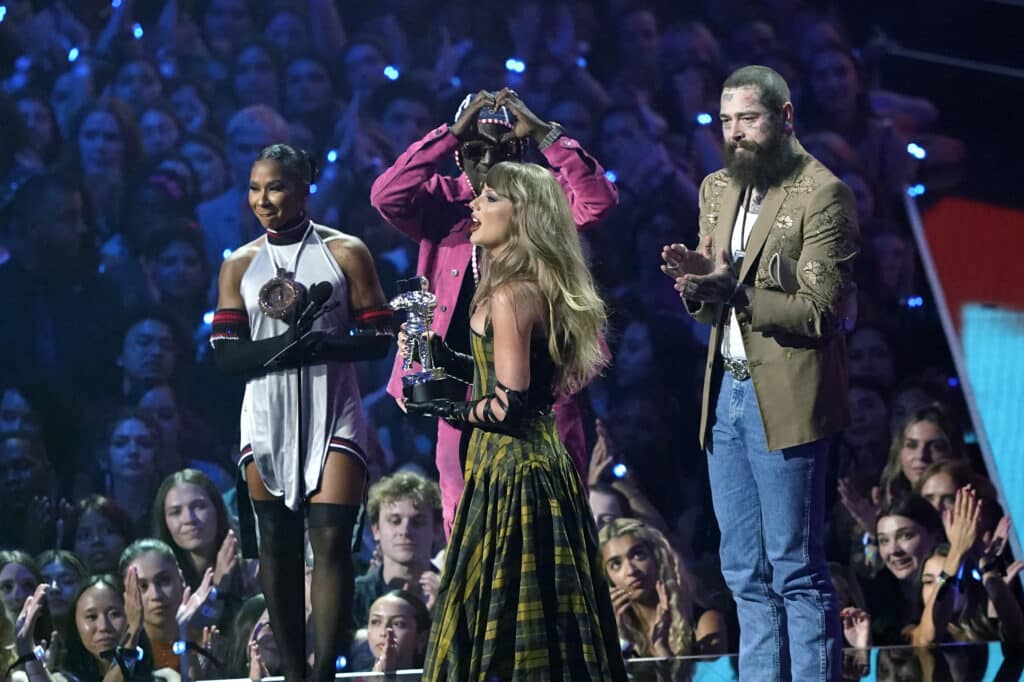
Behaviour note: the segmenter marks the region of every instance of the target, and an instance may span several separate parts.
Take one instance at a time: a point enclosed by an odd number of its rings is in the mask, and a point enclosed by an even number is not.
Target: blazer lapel
[[[730,246],[733,229],[738,211],[742,189],[733,181],[729,181],[727,185],[722,192],[718,219],[715,231],[713,247],[715,250],[711,256],[712,263],[717,262],[718,251],[724,248],[727,252],[731,251]]]
[[[745,256],[739,274],[739,281],[744,281],[748,272],[759,255],[786,195],[786,190],[781,186],[769,188],[760,213],[753,226],[745,248]]]

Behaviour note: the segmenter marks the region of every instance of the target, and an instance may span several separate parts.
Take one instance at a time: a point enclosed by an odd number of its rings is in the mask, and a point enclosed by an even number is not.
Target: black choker
[[[265,228],[265,232],[268,242],[275,245],[286,245],[300,242],[304,236],[311,221],[302,213],[293,223],[276,230],[269,228]]]

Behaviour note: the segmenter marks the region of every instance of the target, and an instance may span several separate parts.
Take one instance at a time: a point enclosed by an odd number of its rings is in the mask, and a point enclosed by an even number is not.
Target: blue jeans
[[[715,513],[721,530],[720,555],[723,575],[736,603],[740,627],[739,679],[746,681],[812,682],[841,680],[842,636],[836,599],[824,553],[824,484],[828,441],[822,440],[778,451],[768,451],[752,380],[738,381],[726,372],[717,398],[715,422],[708,451],[708,467]]]

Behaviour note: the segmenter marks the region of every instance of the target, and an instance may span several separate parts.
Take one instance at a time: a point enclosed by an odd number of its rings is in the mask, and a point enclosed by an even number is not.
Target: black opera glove
[[[409,413],[430,417],[435,417],[443,419],[453,426],[460,427],[469,423],[469,415],[474,403],[465,401],[455,401],[443,398],[420,402],[407,402],[406,407]]]
[[[449,347],[439,335],[433,334],[429,341],[431,353],[435,366],[443,367],[449,375],[468,383],[472,383],[474,376],[474,362],[472,356],[455,351]]]
[[[454,401],[447,399],[437,399],[420,403],[406,403],[407,408],[411,413],[440,417],[456,428],[469,426],[486,431],[516,436],[520,436],[531,414],[528,404],[529,394],[527,390],[511,390],[498,381],[494,387],[502,392],[504,398],[496,392],[485,396],[475,401]],[[493,411],[496,405],[505,412],[501,418]],[[476,411],[477,406],[481,406],[482,419]]]

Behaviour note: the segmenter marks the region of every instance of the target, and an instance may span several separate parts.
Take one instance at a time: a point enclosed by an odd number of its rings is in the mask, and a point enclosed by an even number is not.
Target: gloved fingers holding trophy
[[[429,283],[425,277],[415,277],[397,282],[398,294],[388,305],[396,312],[402,311],[407,314],[406,322],[401,325],[398,337],[399,354],[403,359],[403,369],[405,373],[402,378],[404,404],[400,404],[404,411],[409,403],[424,403],[440,398],[455,400],[466,400],[466,384],[449,375],[445,368],[436,364],[430,341],[436,335],[431,329],[438,298],[428,289]],[[419,371],[413,371],[416,361],[420,366]]]

